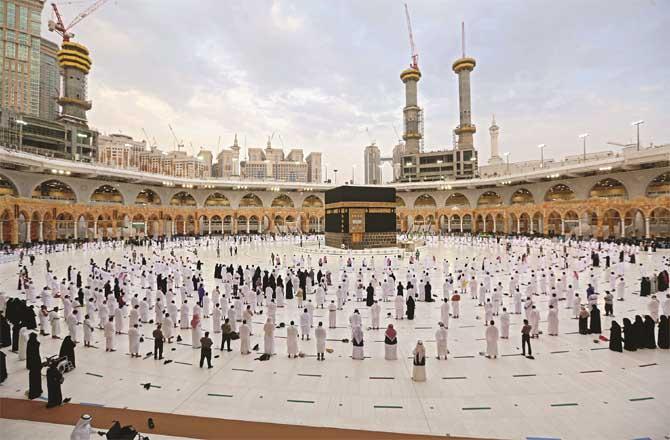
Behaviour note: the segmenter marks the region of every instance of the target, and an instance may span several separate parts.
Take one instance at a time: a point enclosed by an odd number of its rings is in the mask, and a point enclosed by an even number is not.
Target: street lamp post
[[[21,119],[19,119],[15,121],[19,126],[19,150],[22,150],[23,142],[23,127],[28,123]]]
[[[328,164],[326,163],[324,164],[325,170],[325,177],[324,182],[328,182]]]
[[[336,169],[333,170],[334,174],[334,182],[336,186],[337,184],[337,174],[338,170]]]
[[[583,141],[583,160],[586,161],[586,139],[589,135],[588,133],[584,133],[584,134],[579,135],[579,139],[580,137]]]
[[[544,149],[546,146],[546,144],[539,144],[538,147],[540,149],[541,153],[541,163],[540,167],[543,168],[544,166],[544,158],[543,153]]]
[[[641,150],[640,149],[640,125],[644,123],[644,120],[641,120],[634,122],[630,125],[632,125],[636,126],[637,136],[637,151]]]
[[[353,185],[355,182],[355,172],[356,166],[354,163],[352,166],[352,173],[351,184]]]

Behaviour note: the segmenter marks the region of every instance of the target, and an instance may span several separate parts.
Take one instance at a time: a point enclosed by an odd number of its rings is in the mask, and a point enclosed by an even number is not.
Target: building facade
[[[380,149],[375,145],[373,144],[366,147],[364,151],[364,174],[365,184],[381,184],[381,156]]]
[[[59,117],[59,112],[58,99],[60,95],[60,84],[61,80],[58,63],[57,56],[59,49],[57,44],[42,38],[41,43],[39,97],[39,116],[43,119],[54,121]]]
[[[293,149],[285,156],[283,149],[273,148],[269,139],[265,149],[257,148],[248,148],[248,159],[240,162],[240,170],[241,178],[245,180],[270,180],[288,182],[314,182],[309,179],[310,173],[310,168],[312,169],[311,176],[315,179],[320,178],[320,153],[312,155],[309,162],[304,160],[303,150],[299,149]],[[318,173],[314,168],[318,165],[319,168]]]

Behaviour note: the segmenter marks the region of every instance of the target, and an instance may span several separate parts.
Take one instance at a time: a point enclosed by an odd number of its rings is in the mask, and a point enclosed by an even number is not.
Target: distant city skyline
[[[402,134],[403,85],[398,74],[410,64],[410,52],[402,2],[344,0],[336,3],[298,1],[198,2],[196,9],[192,3],[117,0],[102,7],[75,30],[75,39],[90,48],[93,66],[89,80],[89,95],[95,105],[89,113],[90,124],[104,133],[123,133],[143,140],[142,127],[165,149],[173,146],[170,123],[191,154],[206,146],[216,154],[219,136],[221,148],[230,146],[236,132],[242,147],[262,147],[273,132],[279,133],[286,149],[293,148],[322,152],[330,173],[339,168],[339,181],[348,180],[352,164],[363,170],[363,150],[373,138],[386,157],[398,141],[392,125]],[[489,158],[489,126],[493,112],[500,127],[500,152],[510,152],[511,161],[539,159],[538,144],[546,144],[545,158],[581,153],[580,133],[590,132],[587,148],[592,151],[620,148],[606,144],[636,142],[633,121],[642,119],[641,144],[670,142],[670,127],[666,123],[670,108],[666,85],[670,72],[670,55],[664,46],[670,37],[670,7],[666,2],[583,1],[558,2],[509,1],[499,5],[480,1],[461,3],[408,0],[423,78],[419,84],[419,105],[425,109],[425,149],[452,146],[452,131],[458,122],[458,84],[450,64],[461,55],[460,21],[466,21],[467,53],[477,59],[477,68],[472,75],[472,118],[478,129],[474,142],[483,165]],[[62,5],[66,21],[71,20],[85,5]],[[45,7],[42,36],[58,42],[46,29],[51,8]],[[388,180],[392,171],[386,167],[383,179]],[[363,172],[357,172],[356,182],[363,182]],[[277,136],[272,144],[283,146]]]

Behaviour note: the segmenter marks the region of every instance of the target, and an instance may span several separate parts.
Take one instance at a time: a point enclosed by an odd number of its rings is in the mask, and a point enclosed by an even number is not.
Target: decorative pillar
[[[11,230],[11,244],[13,245],[17,245],[19,240],[18,239],[18,223],[16,219],[12,219],[10,220]]]
[[[531,217],[530,220],[529,230],[529,234],[533,235],[533,227],[534,217]]]
[[[93,223],[93,238],[94,240],[98,240],[98,223],[96,219]]]
[[[517,217],[517,235],[520,235],[521,233],[521,226],[520,217],[521,216]]]
[[[496,217],[492,217],[493,223],[493,233],[496,234],[497,232],[497,224]]]
[[[651,238],[650,233],[650,219],[649,217],[645,217],[645,238],[647,239]]]
[[[38,239],[40,242],[44,241],[43,230],[43,221],[39,221],[38,235]]]
[[[621,237],[624,238],[625,236],[625,219],[622,218],[621,221]],[[633,220],[634,222],[634,219]]]
[[[185,235],[187,234],[187,220],[186,217],[183,221],[182,226],[183,224],[182,230],[182,234]]]
[[[208,235],[211,235],[212,231],[212,223],[211,216],[208,220]]]
[[[4,221],[0,220],[0,243],[4,243]]]
[[[581,237],[583,235],[582,230],[582,218],[580,217],[578,221],[578,235]]]
[[[248,218],[247,217],[246,228],[246,233],[249,234],[250,232],[250,222]]]
[[[460,233],[463,233],[464,229],[463,228],[463,216],[458,217],[460,218]]]
[[[78,227],[79,223],[77,219],[76,221],[73,222],[73,236],[76,241],[78,238]]]
[[[563,219],[561,219],[561,235],[565,235],[565,220]]]
[[[448,233],[451,233],[451,219],[448,215],[447,220],[447,224],[448,228],[447,229]]]
[[[144,226],[144,236],[147,237],[148,237],[149,233],[148,235],[148,223],[145,219]]]
[[[26,226],[26,243],[31,243],[31,237],[32,233],[31,228],[31,223],[33,223],[29,220],[25,222]]]

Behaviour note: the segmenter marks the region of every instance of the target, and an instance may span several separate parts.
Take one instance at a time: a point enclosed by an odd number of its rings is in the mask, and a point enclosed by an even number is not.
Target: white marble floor
[[[126,336],[117,337],[117,353],[104,353],[102,331],[93,333],[98,349],[77,348],[77,369],[67,374],[62,391],[75,402],[212,417],[291,424],[390,431],[504,438],[616,439],[665,438],[670,434],[670,369],[670,351],[661,349],[619,353],[608,350],[606,343],[595,343],[593,337],[576,334],[577,323],[562,303],[560,310],[560,335],[555,337],[543,335],[533,342],[535,361],[520,356],[520,315],[512,315],[511,339],[499,343],[502,356],[492,361],[479,354],[485,349],[483,311],[467,294],[463,297],[460,320],[450,320],[449,335],[450,358],[446,361],[435,361],[434,331],[440,315],[438,303],[418,302],[415,321],[385,319],[386,312],[392,312],[392,303],[383,303],[382,328],[392,321],[398,330],[399,361],[384,361],[383,330],[365,332],[365,350],[369,360],[351,361],[351,345],[332,340],[327,343],[335,352],[326,356],[326,362],[316,362],[314,341],[300,341],[300,348],[308,357],[290,360],[286,357],[285,330],[276,331],[276,356],[264,363],[239,354],[239,343],[233,343],[234,353],[215,351],[214,369],[198,369],[199,351],[190,348],[190,330],[180,330],[185,343],[166,345],[166,358],[174,361],[167,365],[150,359],[131,359],[126,353],[128,345]],[[90,257],[102,264],[107,256],[119,259],[125,251],[70,252],[48,256],[60,279],[69,264],[86,271]],[[617,319],[646,313],[648,299],[637,296],[639,269],[631,267],[626,273],[626,302],[614,302]],[[266,264],[272,251],[290,255],[296,250],[286,243],[262,247],[241,247],[239,255],[232,259],[222,253],[221,263]],[[29,375],[15,353],[8,352],[9,379],[0,386],[0,396],[23,398]],[[427,342],[427,382],[417,384],[411,380],[411,352],[418,338]],[[497,255],[497,250],[439,245],[423,248],[423,253],[453,260],[456,256]],[[360,308],[364,323],[369,325],[367,309],[363,303],[348,302],[344,312],[338,313],[338,329],[328,331],[328,339],[350,338],[350,332],[345,323],[353,308]],[[15,291],[17,263],[0,264],[1,287],[10,294]],[[206,279],[211,287],[216,254],[213,247],[198,249]],[[277,313],[277,321],[299,320],[295,299]],[[57,353],[60,342],[42,337],[42,356]],[[648,268],[660,266],[662,253],[637,257]],[[44,257],[39,257],[30,272],[35,280],[44,280]],[[262,343],[263,314],[254,320],[256,329],[251,344]],[[441,297],[441,265],[432,275],[433,293]],[[536,297],[545,321],[547,297]],[[327,311],[316,310],[315,320],[327,321]],[[610,318],[603,317],[603,335],[608,336]],[[329,268],[337,273],[337,257],[329,257]],[[142,354],[153,350],[151,340],[142,345]],[[507,275],[500,273],[495,280],[507,285]],[[144,325],[143,333],[149,336],[154,326]],[[140,384],[148,382],[156,386],[146,391]],[[206,319],[204,328],[211,328],[211,319]],[[404,280],[405,267],[397,272]],[[546,321],[540,325],[546,334]],[[215,334],[215,347],[221,341]]]

